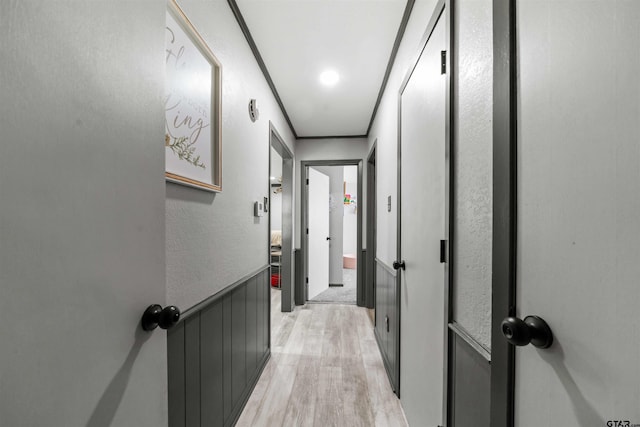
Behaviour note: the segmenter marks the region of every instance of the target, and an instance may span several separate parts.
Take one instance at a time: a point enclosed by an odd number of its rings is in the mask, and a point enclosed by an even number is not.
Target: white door
[[[445,238],[445,149],[446,75],[441,74],[441,51],[445,49],[445,35],[446,23],[440,18],[401,96],[401,185],[400,216],[401,238],[400,253],[406,269],[401,271],[400,394],[401,402],[410,425],[421,426],[433,426],[442,425],[445,314],[445,294],[444,268],[440,261],[440,241]]]
[[[519,427],[626,426],[640,423],[640,9],[640,2],[610,0],[588,1],[533,2],[525,0],[517,3],[517,29],[519,62],[518,101],[517,310],[518,317],[537,314],[548,323],[554,334],[554,343],[548,350],[537,349],[530,345],[516,349],[515,425]]]
[[[167,348],[165,331],[143,332],[140,327],[141,314],[150,303],[165,304],[165,200],[162,89],[162,51],[165,42],[160,22],[144,21],[148,10],[134,6],[126,10],[100,4],[55,5],[30,3],[8,11],[3,2],[0,28],[20,28],[11,41],[15,54],[8,54],[3,45],[0,84],[5,101],[0,108],[0,303],[0,426],[167,426]],[[164,20],[164,5],[152,12],[157,21]],[[107,38],[98,28],[111,29]]]
[[[308,226],[309,230],[308,241],[308,299],[312,299],[320,293],[329,288],[329,189],[329,177],[309,166],[308,171],[309,186],[308,184]]]

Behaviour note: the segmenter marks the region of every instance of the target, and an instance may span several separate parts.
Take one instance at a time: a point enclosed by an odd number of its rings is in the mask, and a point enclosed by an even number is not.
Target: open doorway
[[[364,295],[362,287],[362,274],[364,262],[361,258],[362,214],[358,205],[362,189],[361,185],[362,174],[360,161],[325,162],[303,162],[306,184],[303,188],[303,244],[306,276],[305,281],[305,301],[313,303],[335,303],[364,305]]]
[[[281,290],[282,286],[282,190],[282,167],[283,159],[275,149],[271,146],[270,191],[270,204],[271,212],[269,224],[270,224],[270,255],[271,277],[271,287]]]
[[[272,292],[279,292],[281,296],[272,296],[279,302],[280,310],[284,312],[290,312],[293,308],[293,291],[292,287],[293,267],[292,235],[293,231],[292,204],[293,196],[293,156],[272,124],[270,123],[269,207],[269,262],[271,269],[271,282]]]
[[[376,188],[376,155],[377,139],[373,145],[367,158],[367,163],[366,204],[367,208],[366,213],[366,226],[365,275],[364,286],[366,307],[370,310],[369,315],[375,327],[376,321],[375,312],[376,290],[375,265],[377,245],[376,234],[377,215],[376,214],[377,205]]]

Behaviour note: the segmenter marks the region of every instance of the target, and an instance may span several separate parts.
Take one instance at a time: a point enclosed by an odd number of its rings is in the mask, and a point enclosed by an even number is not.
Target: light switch
[[[263,202],[259,201],[255,201],[254,204],[254,216],[257,217],[262,217],[264,214],[264,206]]]

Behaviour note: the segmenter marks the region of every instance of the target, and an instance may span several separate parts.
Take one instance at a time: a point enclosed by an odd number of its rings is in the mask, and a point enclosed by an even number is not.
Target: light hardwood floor
[[[280,291],[272,289],[271,336],[271,357],[236,425],[242,427],[284,427],[313,426],[321,427],[336,426],[375,426],[384,427],[407,426],[399,401],[391,390],[373,332],[373,328],[366,309],[351,305],[327,304],[308,304],[289,313],[280,313]]]

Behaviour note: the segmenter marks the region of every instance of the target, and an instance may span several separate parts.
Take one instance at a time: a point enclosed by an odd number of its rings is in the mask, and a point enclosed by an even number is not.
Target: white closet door
[[[329,178],[328,176],[312,168],[309,168],[308,209],[309,226],[308,249],[308,273],[309,277],[308,290],[308,299],[312,299],[320,293],[329,288]]]
[[[401,250],[401,259],[405,261],[406,269],[401,271],[400,394],[402,404],[410,426],[433,426],[442,425],[445,316],[444,318],[445,296],[444,266],[440,262],[440,241],[445,235],[445,163],[446,75],[441,74],[441,51],[445,49],[445,36],[446,22],[441,16],[402,94],[401,113],[401,198],[400,202]]]

